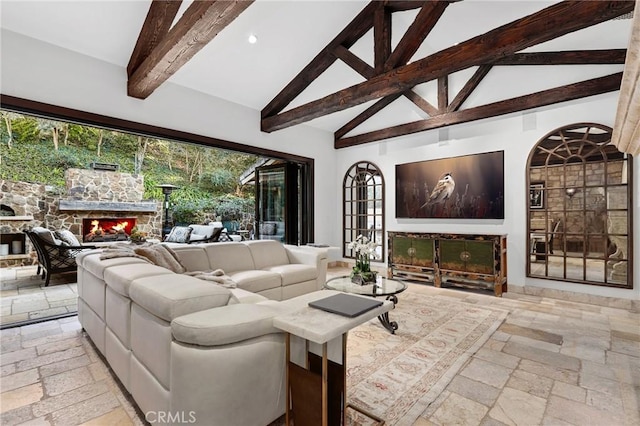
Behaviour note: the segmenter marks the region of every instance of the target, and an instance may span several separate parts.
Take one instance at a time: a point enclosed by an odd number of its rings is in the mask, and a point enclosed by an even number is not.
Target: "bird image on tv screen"
[[[504,219],[504,151],[492,152],[396,165],[396,218],[451,218]]]

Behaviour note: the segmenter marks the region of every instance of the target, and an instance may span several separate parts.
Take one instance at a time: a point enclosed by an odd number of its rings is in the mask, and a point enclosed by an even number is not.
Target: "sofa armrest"
[[[291,245],[284,245],[285,250],[289,259],[289,263],[295,263],[312,265],[320,268],[321,261],[327,259],[327,251],[320,249],[311,249],[306,247],[302,247]]]
[[[316,248],[307,246],[303,247],[291,245],[284,245],[290,263],[295,264],[295,263],[312,265],[316,267],[317,271],[317,290],[321,290],[326,282],[326,278],[328,265],[328,250],[323,248]]]

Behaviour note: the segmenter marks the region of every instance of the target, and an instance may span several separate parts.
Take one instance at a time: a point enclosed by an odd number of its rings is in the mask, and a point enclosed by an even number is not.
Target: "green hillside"
[[[259,160],[257,156],[113,131],[86,126],[38,118],[0,110],[2,118],[0,125],[0,179],[45,184],[64,188],[64,171],[69,168],[88,168],[92,162],[118,164],[120,172],[144,175],[146,199],[163,199],[162,191],[155,185],[169,183],[181,187],[170,196],[174,207],[174,219],[180,223],[198,223],[203,213],[215,213],[227,220],[239,220],[243,213],[252,213],[254,204],[253,185],[241,186],[238,182],[238,177]]]

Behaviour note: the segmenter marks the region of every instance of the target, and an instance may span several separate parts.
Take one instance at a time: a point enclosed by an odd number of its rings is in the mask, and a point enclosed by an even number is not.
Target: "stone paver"
[[[607,425],[640,425],[640,313],[627,310],[631,304],[611,301],[607,307],[530,295],[507,293],[501,298],[468,292],[417,285],[415,293],[440,297],[447,301],[473,303],[477,305],[508,310],[509,314],[504,323],[458,372],[444,390],[415,422],[413,426],[450,425],[527,425],[580,426],[588,424]],[[54,425],[83,424],[94,426],[144,425],[144,416],[132,403],[79,326],[77,318],[73,317],[0,331],[0,373],[2,378],[0,400],[0,424],[5,425]],[[0,291],[3,308],[38,303],[42,300],[40,287]],[[76,307],[75,303],[67,305],[77,292],[77,285],[59,284],[45,299],[51,309]],[[602,297],[579,296],[586,301],[602,301]],[[2,324],[15,317],[2,315]],[[268,426],[283,426],[281,419]],[[559,298],[567,292],[558,292]]]

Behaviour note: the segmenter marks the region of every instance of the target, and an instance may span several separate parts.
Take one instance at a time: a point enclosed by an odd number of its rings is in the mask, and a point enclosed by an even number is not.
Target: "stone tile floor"
[[[510,312],[505,322],[483,346],[461,369],[441,395],[413,426],[438,425],[640,425],[640,313],[627,310],[507,292],[503,298],[473,292],[416,285],[416,290],[427,295],[502,308]],[[1,352],[0,363],[0,425],[117,425],[144,424],[144,417],[123,392],[114,376],[81,329],[77,318],[73,317],[0,331]],[[346,270],[332,269],[329,275],[340,275]]]
[[[52,276],[49,286],[45,287],[44,282],[37,274],[37,266],[28,266],[26,267],[4,268],[0,269],[0,324],[4,325],[23,321],[32,320],[69,313],[77,312],[77,286],[75,273],[57,274]]]

